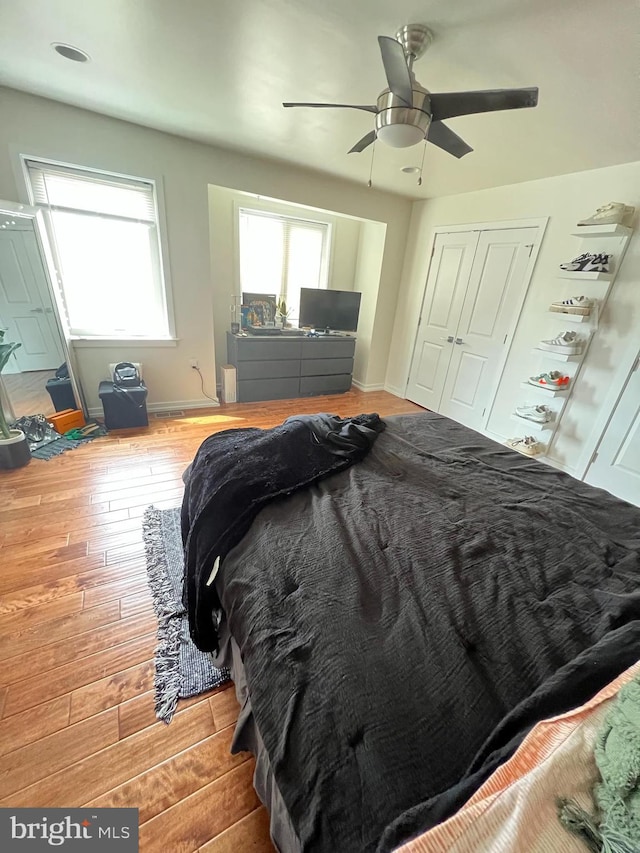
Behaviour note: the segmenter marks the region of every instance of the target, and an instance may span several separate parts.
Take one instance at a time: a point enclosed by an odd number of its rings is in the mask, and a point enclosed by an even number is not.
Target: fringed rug
[[[146,554],[148,580],[158,621],[158,645],[155,658],[155,707],[157,718],[169,723],[175,711],[178,699],[200,694],[229,680],[230,674],[226,668],[218,668],[213,665],[211,654],[199,651],[190,639],[187,616],[182,601],[183,579],[183,552],[181,536],[179,508],[160,510],[151,506],[145,512],[143,519],[143,536]]]

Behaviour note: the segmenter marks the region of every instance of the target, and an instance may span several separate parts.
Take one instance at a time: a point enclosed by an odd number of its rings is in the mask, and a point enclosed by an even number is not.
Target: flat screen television
[[[361,292],[300,288],[300,303],[299,326],[310,326],[317,330],[335,330],[349,332],[357,331],[361,297]]]

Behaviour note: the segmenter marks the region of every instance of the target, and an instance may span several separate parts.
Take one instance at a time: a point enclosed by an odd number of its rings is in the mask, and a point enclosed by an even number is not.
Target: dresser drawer
[[[355,349],[355,338],[344,338],[328,336],[329,337],[309,338],[302,341],[301,356],[303,360],[312,359],[337,358],[346,358],[353,357]]]
[[[237,339],[237,361],[287,360],[300,359],[302,354],[302,339],[291,339],[248,337]]]
[[[322,358],[320,359],[303,359],[301,365],[301,376],[313,376],[343,374],[351,374],[353,370],[353,358]]]
[[[238,402],[253,402],[274,399],[278,399],[295,398],[299,396],[299,377],[293,378],[285,378],[253,379],[237,382],[238,396]]]
[[[340,393],[350,390],[352,379],[351,373],[345,374],[300,377],[300,396],[309,396],[325,394]]]
[[[288,377],[299,377],[301,360],[263,360],[261,361],[239,361],[237,367],[237,381],[259,379],[264,379]]]

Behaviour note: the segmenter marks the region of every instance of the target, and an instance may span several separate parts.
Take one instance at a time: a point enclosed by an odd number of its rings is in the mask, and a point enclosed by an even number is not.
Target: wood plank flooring
[[[3,374],[3,381],[13,409],[17,418],[27,415],[43,414],[48,415],[54,414],[55,408],[52,400],[46,389],[46,382],[55,376],[55,370],[45,370],[43,371],[31,371],[14,374]]]
[[[227,405],[170,420],[152,418],[149,429],[116,432],[48,461],[34,460],[23,470],[0,473],[0,806],[126,806],[140,808],[140,850],[149,853],[177,851],[184,853],[270,853],[268,818],[252,787],[253,759],[247,754],[232,756],[228,751],[238,710],[232,686],[181,702],[171,725],[156,722],[153,709],[153,658],[156,624],[146,583],[140,516],[151,502],[162,509],[179,505],[182,495],[181,474],[206,436],[222,429],[250,426],[271,427],[293,414],[327,411],[344,416],[375,411],[383,416],[421,410],[416,406],[384,392],[352,392],[336,396],[252,404]]]

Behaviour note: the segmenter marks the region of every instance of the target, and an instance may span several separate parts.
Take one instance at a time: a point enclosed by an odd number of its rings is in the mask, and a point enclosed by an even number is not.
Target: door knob
[[[51,308],[46,308],[45,311],[46,314],[51,314],[53,313],[53,309]]]
[[[463,345],[464,343],[464,341],[460,338],[459,337],[455,339],[455,344],[459,345]]]
[[[446,337],[441,337],[440,339],[447,342],[452,343],[454,340],[453,336],[450,335]]]
[[[30,309],[31,313],[37,313],[41,314],[44,313],[42,308],[33,308],[35,309]]]

